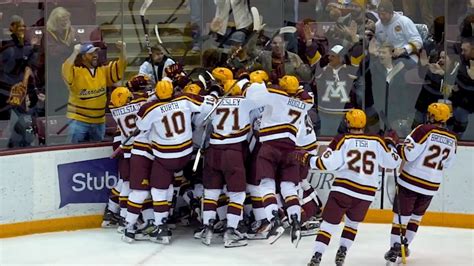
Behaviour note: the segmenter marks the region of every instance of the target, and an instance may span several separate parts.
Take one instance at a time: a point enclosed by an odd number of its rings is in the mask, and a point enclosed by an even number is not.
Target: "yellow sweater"
[[[121,80],[127,63],[120,59],[108,63],[107,65],[97,67],[94,73],[85,66],[74,66],[66,61],[62,66],[62,75],[69,88],[69,96],[67,112],[67,117],[71,119],[93,124],[100,124],[105,122],[105,111],[107,103],[107,87]]]

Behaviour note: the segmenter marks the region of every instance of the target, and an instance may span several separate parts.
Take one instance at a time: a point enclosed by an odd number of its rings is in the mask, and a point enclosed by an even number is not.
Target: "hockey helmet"
[[[173,86],[171,82],[166,80],[162,80],[157,83],[155,87],[155,95],[161,100],[165,100],[170,99],[173,95]]]
[[[279,86],[290,95],[296,94],[299,88],[299,83],[298,79],[294,76],[288,75],[284,75],[279,81]]]
[[[267,73],[265,71],[261,70],[257,70],[250,73],[250,82],[253,83],[260,83],[265,82],[265,83],[269,81],[269,77]]]
[[[229,94],[233,96],[240,95],[241,95],[242,91],[236,80],[230,79],[232,80],[229,80],[225,81],[224,86],[224,93],[230,92]]]
[[[360,109],[351,109],[345,114],[345,118],[348,128],[353,129],[361,129],[365,128],[366,124],[366,115],[364,111]]]
[[[111,95],[111,102],[113,106],[117,108],[126,105],[132,98],[133,100],[133,96],[129,89],[126,87],[118,87],[114,89]]]
[[[228,68],[222,67],[218,67],[212,70],[212,76],[220,82],[223,83],[227,80],[231,80],[233,79],[233,75],[232,71]]]
[[[199,95],[200,91],[201,91],[201,87],[198,85],[194,83],[193,83],[186,85],[183,90],[184,93],[187,93],[195,95]]]
[[[149,91],[151,88],[151,80],[149,76],[139,74],[134,76],[127,82],[127,86],[130,91],[134,92],[145,91]]]
[[[434,121],[436,122],[445,123],[449,118],[451,114],[450,109],[448,105],[444,103],[431,103],[428,107],[428,115],[431,115]]]

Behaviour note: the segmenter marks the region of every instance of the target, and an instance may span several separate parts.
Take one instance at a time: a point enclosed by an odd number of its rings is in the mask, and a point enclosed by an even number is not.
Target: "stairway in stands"
[[[145,46],[145,40],[144,33],[139,13],[143,0],[123,0],[96,0],[97,5],[96,14],[96,22],[100,27],[103,38],[107,45],[107,50],[108,58],[111,59],[118,57],[118,52],[115,46],[115,42],[122,39],[127,43],[128,65],[125,79],[137,73],[140,65],[148,56]],[[183,56],[186,50],[192,48],[192,42],[190,26],[190,11],[185,4],[175,12],[176,20],[170,24],[159,24],[160,34],[163,44],[170,52],[173,59],[184,63],[187,70],[200,64],[200,54],[191,52],[187,53],[183,62]],[[149,22],[148,29],[152,46],[158,42],[154,32],[154,25],[167,19],[173,13],[180,2],[179,0],[161,0],[153,2],[146,12],[145,17]]]

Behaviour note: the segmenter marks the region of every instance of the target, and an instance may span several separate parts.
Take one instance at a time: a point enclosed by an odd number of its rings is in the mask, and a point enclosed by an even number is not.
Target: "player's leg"
[[[422,218],[429,206],[431,202],[432,198],[432,196],[424,195],[418,193],[418,196],[415,202],[413,213],[411,216],[406,229],[406,233],[405,235],[407,243],[406,244],[407,246],[411,244],[417,232],[421,222]]]
[[[227,210],[227,227],[224,236],[224,247],[235,247],[247,245],[247,242],[243,234],[237,230],[239,223],[242,219],[243,215],[244,202],[246,197],[246,178],[242,153],[240,150],[226,150],[224,153],[224,173],[227,190],[227,194],[229,198],[229,202]]]
[[[120,206],[119,197],[123,182],[124,181],[120,178],[117,183],[112,189],[109,196],[109,200],[104,212],[102,224],[101,226],[104,228],[114,227],[118,225],[119,225],[120,215]]]
[[[343,265],[345,260],[346,254],[352,245],[354,241],[356,236],[359,223],[363,221],[371,203],[371,201],[360,200],[358,199],[353,199],[353,205],[347,210],[345,218],[345,225],[342,233],[340,242],[340,246],[336,254],[335,263],[339,266]]]
[[[119,197],[120,213],[121,220],[124,221],[126,216],[127,210],[127,205],[128,197],[131,191],[130,188],[130,158],[122,158],[119,162],[119,169],[120,175],[123,180],[123,183],[121,188]],[[123,221],[120,226],[124,226],[124,225]]]
[[[221,161],[218,152],[215,148],[210,147],[206,154],[206,159],[204,160],[203,179],[204,190],[203,205],[203,227],[201,231],[201,240],[203,244],[210,246],[214,232],[214,226],[216,221],[217,215],[218,202],[221,195],[224,183],[222,174],[218,169]]]
[[[137,228],[136,223],[145,201],[149,196],[150,191],[149,184],[149,175],[153,161],[143,156],[137,155],[132,155],[130,162],[130,194],[128,195],[127,208],[127,213],[125,219],[125,228],[124,235],[122,238],[124,241],[129,243],[134,241]]]
[[[384,254],[385,259],[389,262],[395,263],[401,255],[401,253],[400,232],[404,237],[406,232],[406,227],[409,221],[414,209],[415,204],[417,197],[416,193],[406,188],[399,186],[398,192],[394,199],[393,209],[392,210],[394,214],[392,224],[391,234],[390,239],[390,250]],[[398,223],[400,218],[401,223],[402,224]],[[398,206],[398,202],[400,202],[400,206]]]
[[[317,235],[313,251],[314,253],[312,258],[308,265],[311,266],[319,266],[323,255],[326,249],[330,242],[332,236],[337,229],[339,224],[347,209],[351,206],[352,200],[350,196],[337,192],[330,192],[324,209],[322,214],[323,220],[319,231]]]

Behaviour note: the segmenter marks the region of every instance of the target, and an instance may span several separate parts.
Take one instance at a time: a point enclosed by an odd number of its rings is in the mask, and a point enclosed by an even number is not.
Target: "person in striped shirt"
[[[364,130],[366,123],[366,115],[361,109],[351,109],[345,115],[345,120],[349,133],[340,135],[334,138],[321,156],[315,156],[305,152],[302,163],[314,169],[326,171],[335,171],[335,178],[322,215],[323,220],[314,245],[314,254],[308,266],[319,266],[323,255],[330,241],[332,235],[336,231],[341,220],[345,216],[345,225],[342,233],[340,245],[335,258],[336,265],[343,265],[347,251],[351,246],[357,233],[358,224],[363,221],[368,209],[374,198],[379,185],[379,167],[394,168],[400,166],[401,160],[394,147],[389,147],[384,139],[379,136],[364,134]],[[396,139],[394,131],[390,134]]]

